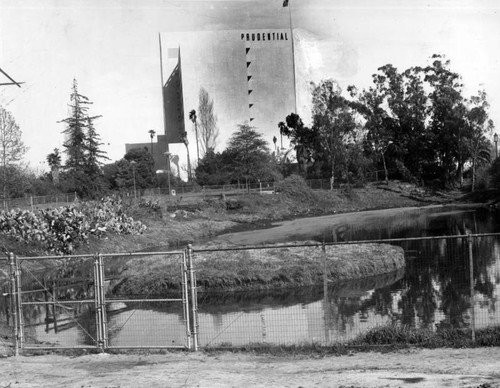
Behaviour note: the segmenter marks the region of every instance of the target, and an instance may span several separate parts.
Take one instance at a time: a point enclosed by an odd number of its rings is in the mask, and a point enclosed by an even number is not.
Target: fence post
[[[183,256],[183,261],[181,265],[182,281],[182,288],[183,310],[186,328],[187,346],[188,349],[191,349],[192,343],[190,323],[189,295],[188,280],[188,270],[186,256],[187,258],[187,248]]]
[[[468,247],[469,265],[470,289],[471,311],[471,322],[472,342],[475,343],[475,300],[474,283],[473,264],[474,260],[473,260],[472,237],[469,233],[467,236]]]
[[[328,345],[330,341],[329,335],[328,316],[328,273],[327,258],[325,242],[323,241],[322,245],[323,271],[323,287],[324,297],[323,301],[324,305],[323,307],[324,313],[324,318],[325,340],[325,345]]]
[[[193,348],[194,351],[198,351],[198,335],[197,328],[198,330],[197,315],[197,292],[196,283],[194,275],[193,262],[193,252],[192,245],[188,244],[187,250],[188,264],[189,277],[190,283],[191,299],[192,319],[191,318],[192,326]]]
[[[25,340],[24,331],[24,318],[22,304],[22,298],[21,275],[21,271],[19,267],[19,261],[17,257],[18,256],[14,256],[14,261],[16,269],[17,303],[18,311],[17,316],[18,314],[19,333],[20,347],[23,348]]]
[[[107,346],[107,342],[106,335],[107,337],[106,322],[106,315],[104,297],[104,282],[103,269],[102,254],[96,254],[94,261],[94,282],[96,314],[97,347],[102,354]]]
[[[12,319],[14,330],[14,342],[15,356],[19,356],[19,345],[18,318],[17,314],[18,308],[17,304],[18,302],[17,294],[16,275],[16,271],[15,258],[14,254],[10,252],[8,255],[9,260],[10,280],[10,301],[11,307],[10,307]]]

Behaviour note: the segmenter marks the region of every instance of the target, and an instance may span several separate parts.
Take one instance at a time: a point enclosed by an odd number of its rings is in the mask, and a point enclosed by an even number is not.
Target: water
[[[300,289],[247,293],[199,294],[199,337],[201,346],[230,345],[244,345],[252,343],[293,344],[316,342],[327,344],[351,339],[374,327],[392,322],[433,329],[444,327],[469,328],[473,320],[477,328],[500,324],[500,240],[496,237],[480,237],[473,246],[475,303],[471,308],[468,248],[465,239],[413,241],[399,243],[405,250],[407,264],[405,270],[381,276],[336,284]],[[290,238],[294,240],[339,241],[453,235],[468,233],[478,234],[500,232],[500,221],[497,213],[481,209],[435,207],[428,209],[405,209],[389,216],[382,212],[357,213],[350,217],[345,215],[304,220],[305,224],[315,227],[300,227],[301,220],[294,221],[295,231]],[[108,311],[110,345],[114,346],[165,345],[181,345],[186,341],[181,305],[150,303],[110,304]],[[30,335],[41,343],[55,343],[62,345],[67,343],[92,344],[95,326],[92,313],[83,314],[72,311],[58,311],[58,320],[69,322],[66,327],[60,322],[57,335],[47,320],[44,308],[38,308],[38,313],[27,313]],[[230,235],[234,240],[238,235],[247,240],[248,233]]]

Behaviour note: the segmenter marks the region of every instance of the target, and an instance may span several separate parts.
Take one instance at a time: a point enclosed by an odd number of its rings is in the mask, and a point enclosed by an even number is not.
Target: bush
[[[306,199],[310,200],[315,198],[315,194],[312,189],[308,186],[306,182],[300,175],[293,174],[288,177],[284,179],[276,184],[276,191],[280,193],[294,198],[301,199]]]
[[[70,254],[83,243],[87,243],[90,235],[103,239],[108,233],[121,234],[141,234],[146,228],[142,223],[135,221],[124,213],[120,199],[106,198],[100,201],[92,201],[83,203],[78,207],[73,205],[59,208],[31,211],[16,209],[0,212],[0,232],[13,237],[18,241],[28,244],[34,242],[41,245],[43,249],[50,253],[61,254]]]

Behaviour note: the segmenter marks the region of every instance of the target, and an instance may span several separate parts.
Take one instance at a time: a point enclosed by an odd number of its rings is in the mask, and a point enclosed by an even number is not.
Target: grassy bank
[[[287,345],[272,345],[265,343],[256,343],[242,347],[224,346],[204,349],[208,352],[216,352],[220,350],[237,352],[242,351],[246,352],[250,351],[259,354],[268,354],[286,356],[293,354],[302,355],[344,355],[362,351],[389,351],[416,347],[429,349],[444,348],[467,348],[500,346],[500,325],[476,330],[475,335],[475,341],[472,340],[472,333],[470,329],[464,329],[450,328],[434,330],[426,328],[414,328],[399,324],[390,324],[372,329],[357,338],[347,342],[328,346],[321,344]]]
[[[278,247],[262,249],[221,250],[206,250],[195,254],[194,260],[199,291],[231,291],[302,287],[321,284],[326,277],[329,282],[356,279],[393,272],[403,267],[405,263],[403,250],[399,247],[383,244],[337,245],[325,246],[325,254],[320,245],[308,241],[309,246]],[[121,281],[115,292],[128,295],[147,294],[163,294],[179,288],[178,264],[161,261],[153,257],[145,257],[129,260],[128,269],[121,275],[125,280]]]

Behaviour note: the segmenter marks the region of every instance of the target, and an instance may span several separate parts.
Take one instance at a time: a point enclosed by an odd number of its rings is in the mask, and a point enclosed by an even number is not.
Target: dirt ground
[[[479,387],[483,388],[500,387],[500,347],[470,349],[413,349],[384,353],[356,353],[345,356],[289,356],[285,357],[225,352],[215,354],[175,352],[151,355],[137,354],[97,354],[72,357],[54,354],[38,356],[13,356],[0,359],[0,387],[182,387],[339,387],[348,388],[371,387]]]

